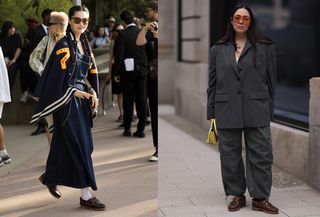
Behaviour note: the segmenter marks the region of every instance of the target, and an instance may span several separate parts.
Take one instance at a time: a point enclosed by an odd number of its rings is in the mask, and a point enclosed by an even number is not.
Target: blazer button
[[[238,91],[238,94],[241,94],[241,91]]]
[[[240,81],[240,78],[236,79],[239,81]]]

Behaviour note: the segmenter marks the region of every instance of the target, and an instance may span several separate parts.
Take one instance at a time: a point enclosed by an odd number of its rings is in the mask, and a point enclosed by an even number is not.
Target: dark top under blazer
[[[46,31],[45,31],[43,26],[41,24],[36,28],[31,30],[28,36],[29,37],[28,39],[30,42],[30,48],[31,52],[36,48],[38,44],[42,39],[44,37],[47,35]]]
[[[212,47],[210,52],[209,73],[209,83],[207,91],[208,96],[207,109],[207,118],[210,119],[216,117],[217,129],[226,129],[269,126],[273,112],[274,98],[276,79],[276,69],[275,46],[265,44],[257,43],[256,48],[256,67],[253,60],[254,51],[253,47],[248,40],[245,46],[237,63],[236,63],[234,47],[231,43],[223,44],[219,44]]]
[[[124,30],[119,32],[117,40],[117,45],[114,53],[115,63],[114,74],[115,76],[120,75],[125,80],[134,80],[140,77],[145,77],[147,74],[147,59],[145,51],[145,46],[136,46],[136,39],[140,30],[137,26],[129,26]],[[126,71],[121,74],[122,70],[124,68],[124,60],[127,58],[133,58],[134,60],[135,70],[132,72],[126,72]],[[141,71],[140,67],[144,67]]]

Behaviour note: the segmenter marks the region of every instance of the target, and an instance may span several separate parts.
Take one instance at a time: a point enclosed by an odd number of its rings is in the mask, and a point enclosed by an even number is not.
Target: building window
[[[178,0],[178,38],[178,61],[188,63],[200,63],[199,56],[197,50],[202,39],[197,35],[197,27],[196,23],[202,16],[195,14],[193,5],[196,1],[192,2],[192,1],[187,2],[180,0]]]
[[[273,0],[271,5],[264,5],[257,2],[250,4],[255,13],[258,27],[268,36],[274,40],[277,46],[278,54],[278,72],[277,87],[275,103],[275,113],[274,117],[276,121],[290,125],[301,129],[308,130],[309,122],[309,79],[316,76],[320,76],[319,55],[320,48],[319,43],[320,33],[319,35],[320,22],[317,10],[320,5],[319,1],[313,1]]]

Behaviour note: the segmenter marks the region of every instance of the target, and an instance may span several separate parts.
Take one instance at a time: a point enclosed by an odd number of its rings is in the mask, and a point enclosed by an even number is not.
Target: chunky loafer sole
[[[257,211],[266,212],[264,213],[271,214],[279,214],[279,212],[277,211],[270,211],[262,208],[256,207],[252,207],[252,210]]]
[[[87,209],[95,211],[102,211],[106,210],[105,206],[104,208],[96,208],[81,204],[80,205],[81,207]]]
[[[82,199],[81,197],[80,200],[80,206],[87,209],[95,211],[102,211],[106,209],[106,206],[100,202],[97,198],[93,197],[88,200],[87,201]]]
[[[46,186],[50,194],[57,199],[60,199],[62,195],[59,190],[58,190],[56,186],[47,185],[43,184],[43,176],[42,174],[39,178],[39,180],[42,184]]]
[[[242,208],[246,206],[246,204],[242,204],[240,205],[236,208],[232,208],[228,207],[228,211],[233,212],[238,211]]]

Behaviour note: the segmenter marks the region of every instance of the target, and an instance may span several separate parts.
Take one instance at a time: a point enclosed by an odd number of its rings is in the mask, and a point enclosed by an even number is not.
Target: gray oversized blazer
[[[225,129],[269,126],[273,113],[276,78],[276,69],[275,46],[259,43],[256,44],[256,67],[253,60],[254,50],[251,43],[247,41],[239,59],[237,64],[235,57],[234,45],[230,43],[222,44],[218,44],[212,47],[210,51],[209,74],[209,83],[207,91],[208,96],[207,107],[207,119],[215,117],[218,129]]]

